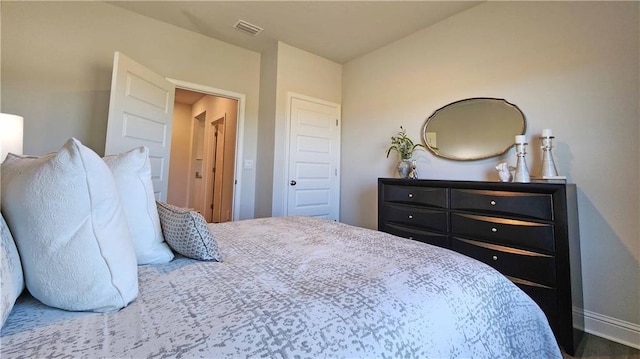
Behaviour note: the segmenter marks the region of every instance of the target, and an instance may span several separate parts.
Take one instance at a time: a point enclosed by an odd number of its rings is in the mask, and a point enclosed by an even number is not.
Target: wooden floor
[[[636,349],[614,342],[586,333],[585,333],[582,341],[576,352],[576,356],[570,356],[563,352],[563,358],[567,359],[574,358],[605,359],[640,359],[640,350]]]

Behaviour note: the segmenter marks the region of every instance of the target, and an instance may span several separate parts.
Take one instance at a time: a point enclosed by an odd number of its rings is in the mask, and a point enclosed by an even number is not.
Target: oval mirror
[[[449,159],[462,161],[485,159],[503,154],[513,145],[515,136],[525,134],[526,124],[524,115],[516,105],[510,103],[503,99],[491,98],[470,98],[451,103],[437,110],[428,118],[423,127],[423,141],[435,155]]]

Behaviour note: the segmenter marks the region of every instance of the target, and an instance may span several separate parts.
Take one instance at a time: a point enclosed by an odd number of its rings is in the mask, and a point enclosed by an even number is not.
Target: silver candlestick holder
[[[542,177],[557,177],[558,175],[557,169],[555,165],[552,153],[553,141],[554,136],[544,136],[540,137],[541,141],[541,147],[543,151],[542,166]]]
[[[522,142],[520,143],[516,143],[516,149],[517,161],[515,173],[513,180],[513,182],[527,183],[530,182],[530,177],[526,162],[526,147],[529,143]]]

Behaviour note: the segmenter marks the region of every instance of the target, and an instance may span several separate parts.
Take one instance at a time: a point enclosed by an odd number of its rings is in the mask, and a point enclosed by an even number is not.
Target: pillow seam
[[[117,292],[123,305],[126,305],[124,295],[120,289],[113,281],[114,275],[110,266],[103,252],[102,245],[98,239],[99,237],[96,231],[93,211],[90,211],[91,223],[92,231],[101,256],[108,270],[110,278],[110,282],[113,287]],[[93,195],[89,189],[90,187],[89,182],[89,178],[84,156],[81,149],[74,140],[73,144],[76,148],[78,152],[80,160],[82,164],[84,171],[85,183],[87,187],[87,190],[90,203],[90,208],[93,209],[94,207]]]
[[[206,250],[208,256],[213,257],[212,253],[211,255],[211,250],[204,239],[204,237],[201,232],[198,228],[196,224],[196,220],[190,210],[187,214],[192,222],[192,223],[198,234],[199,239]]]

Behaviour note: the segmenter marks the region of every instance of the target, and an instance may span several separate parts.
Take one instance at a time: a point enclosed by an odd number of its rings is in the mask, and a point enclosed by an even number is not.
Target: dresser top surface
[[[519,191],[532,191],[549,190],[553,191],[570,187],[575,188],[575,184],[571,183],[539,182],[522,183],[510,182],[488,181],[445,180],[413,179],[387,178],[379,178],[377,182],[391,185],[441,187],[457,188],[478,189],[512,190]]]

